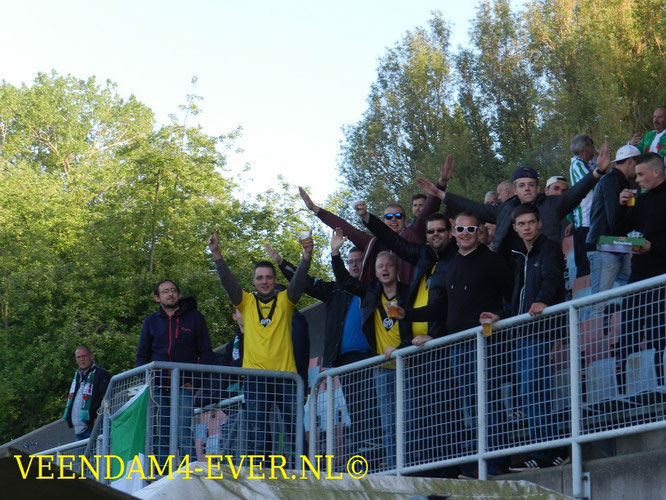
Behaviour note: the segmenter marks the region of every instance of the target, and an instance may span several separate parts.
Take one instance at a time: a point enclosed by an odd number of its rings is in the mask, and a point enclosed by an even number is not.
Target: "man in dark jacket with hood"
[[[181,298],[180,289],[174,281],[166,279],[156,284],[154,288],[154,300],[160,307],[156,312],[146,317],[143,323],[136,355],[136,365],[140,366],[155,361],[164,361],[186,363],[215,364],[205,319],[197,310],[196,300],[192,297]],[[169,374],[164,372],[156,375],[154,394],[157,407],[154,411],[158,419],[158,431],[152,451],[162,462],[169,454],[170,414],[171,391]],[[193,392],[197,387],[196,378],[186,373],[181,376],[179,392],[179,450],[181,459],[186,455],[195,456],[192,435]]]
[[[482,222],[497,224],[492,249],[501,255],[513,266],[514,257],[510,250],[520,249],[522,242],[512,227],[511,211],[520,204],[534,204],[541,214],[542,228],[541,233],[554,242],[561,243],[561,220],[575,208],[605,173],[609,164],[609,149],[605,143],[600,150],[596,169],[588,174],[572,187],[559,196],[547,196],[543,193],[538,193],[538,173],[531,167],[519,167],[514,171],[513,180],[516,191],[516,196],[499,205],[486,205],[443,191],[425,179],[417,179],[417,183],[427,194],[440,197],[450,210],[473,212],[479,216]],[[442,174],[443,180],[447,181],[451,178],[453,167],[451,163],[451,168]]]
[[[541,223],[539,212],[534,205],[522,204],[512,210],[513,229],[521,239],[524,248],[513,251],[516,256],[515,277],[511,305],[498,314],[487,312],[481,313],[480,318],[490,318],[493,322],[505,317],[528,313],[533,316],[541,314],[546,307],[565,301],[565,289],[563,276],[564,264],[560,246],[540,233]],[[554,438],[555,430],[550,412],[551,394],[551,376],[549,359],[553,334],[558,334],[561,326],[557,315],[537,323],[530,323],[514,329],[514,347],[512,351],[512,364],[501,368],[505,373],[514,372],[517,377],[517,394],[520,408],[528,417],[530,439],[534,441]],[[510,469],[517,471],[563,464],[565,455],[560,448],[552,451],[530,452],[523,466]],[[535,331],[537,327],[543,327],[546,331]]]

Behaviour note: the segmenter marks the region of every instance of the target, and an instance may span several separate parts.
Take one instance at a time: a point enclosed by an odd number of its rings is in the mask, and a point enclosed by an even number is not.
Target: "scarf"
[[[72,404],[76,393],[77,385],[80,386],[82,393],[82,402],[80,414],[80,420],[86,422],[90,422],[90,412],[92,401],[93,388],[97,366],[93,361],[91,367],[85,375],[81,375],[80,369],[76,371],[72,382],[68,396],[68,399],[63,418],[66,419],[70,413]]]

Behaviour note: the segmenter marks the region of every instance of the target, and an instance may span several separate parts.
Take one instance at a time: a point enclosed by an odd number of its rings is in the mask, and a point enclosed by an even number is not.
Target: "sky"
[[[310,186],[315,201],[322,200],[338,188],[337,159],[343,134],[340,127],[360,121],[380,57],[410,30],[427,24],[431,12],[439,9],[452,24],[452,48],[466,44],[469,20],[474,17],[478,0],[467,2],[442,0],[296,1],[191,0],[187,2],[143,0],[87,1],[0,0],[0,26],[4,45],[0,58],[0,78],[14,85],[29,84],[39,72],[55,71],[84,79],[95,75],[100,82],[109,79],[117,83],[120,96],[134,95],[155,112],[157,124],[166,123],[190,92],[202,96],[202,113],[187,122],[189,126],[198,122],[209,135],[225,135],[240,125],[244,130],[234,146],[243,152],[229,152],[228,163],[246,191],[255,193],[277,185],[278,173],[292,184]],[[196,75],[199,82],[193,87],[190,80]]]

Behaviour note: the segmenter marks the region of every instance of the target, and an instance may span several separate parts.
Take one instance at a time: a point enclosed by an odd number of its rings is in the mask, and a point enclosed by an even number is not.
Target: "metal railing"
[[[661,276],[547,308],[544,314],[533,317],[526,314],[494,323],[492,335],[484,338],[479,327],[434,340],[421,347],[411,346],[394,352],[388,362],[383,355],[321,372],[311,390],[309,412],[309,453],[311,461],[316,453],[335,455],[335,465],[341,469],[353,455],[364,455],[371,472],[404,474],[453,465],[470,464],[480,479],[506,468],[511,456],[526,453],[529,460],[542,467],[559,464],[571,454],[573,496],[585,498],[581,448],[582,443],[666,427],[666,386],[664,378],[665,307],[666,274]]]
[[[150,395],[146,413],[146,433],[144,453],[152,456],[162,466],[171,458],[177,466],[185,455],[190,455],[190,461],[206,461],[209,456],[231,456],[234,462],[240,463],[243,455],[282,455],[290,466],[303,452],[303,419],[304,384],[296,373],[244,369],[220,366],[161,362],[153,362],[112,377],[103,405],[103,418],[98,418],[93,427],[90,438],[39,453],[42,454],[73,454],[93,461],[94,456],[113,456],[114,442],[111,419],[146,385]],[[97,472],[100,481],[109,483],[105,460],[100,460]]]

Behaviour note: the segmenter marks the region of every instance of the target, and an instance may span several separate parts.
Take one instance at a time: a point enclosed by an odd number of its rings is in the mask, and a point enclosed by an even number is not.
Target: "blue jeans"
[[[477,403],[476,394],[477,390],[476,379],[476,346],[472,344],[467,344],[451,349],[450,363],[451,369],[451,377],[458,389],[458,410],[460,414],[459,420],[464,428],[458,430],[467,430],[466,434],[476,436],[476,417]]]
[[[80,440],[89,438],[91,434],[91,429],[88,429],[81,433],[75,433],[75,436],[76,440]]]
[[[248,439],[247,451],[253,454],[266,456],[266,461],[271,453],[279,453],[287,459],[287,465],[292,466],[289,458],[295,451],[296,385],[290,379],[281,379],[262,377],[250,376],[246,378],[245,391],[245,398],[247,405]],[[284,433],[277,443],[270,442],[266,428],[273,403],[276,405],[283,419],[284,425]],[[273,435],[278,435],[278,430],[274,429]]]
[[[396,457],[395,434],[396,430],[395,421],[396,409],[395,396],[396,370],[380,367],[373,369],[373,377],[375,386],[377,405],[381,426],[382,441],[387,461],[389,468],[394,468],[396,465],[395,455]]]
[[[553,420],[550,411],[552,397],[551,390],[550,354],[550,343],[535,336],[525,338],[516,339],[516,348],[514,354],[515,370],[518,376],[518,397],[519,407],[527,417],[529,428],[529,435],[532,442],[545,440],[554,436]]]
[[[159,462],[163,463],[169,455],[170,417],[171,401],[171,392],[165,388],[157,387],[154,392],[156,406],[154,410],[157,420],[157,436],[153,436],[153,444],[154,452],[158,457]],[[189,390],[185,388],[179,388],[178,439],[178,452],[181,459],[186,455],[190,455],[190,459],[194,460],[196,456],[194,445],[192,425],[193,405],[193,393]]]
[[[621,285],[627,284],[631,271],[631,267],[630,254],[617,253],[601,251],[590,251],[587,253],[591,269],[590,277],[592,294],[613,288],[615,280]]]

